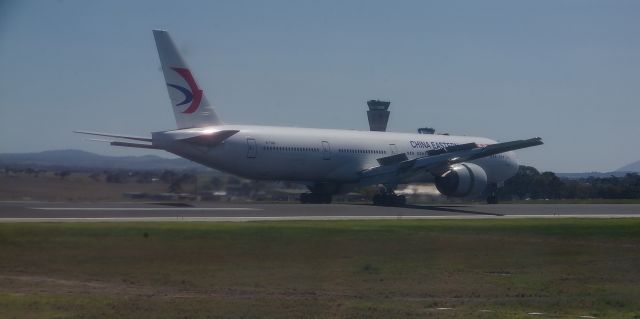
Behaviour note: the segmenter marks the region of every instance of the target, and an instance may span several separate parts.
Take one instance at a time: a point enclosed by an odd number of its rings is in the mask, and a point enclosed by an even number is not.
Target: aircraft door
[[[398,154],[398,149],[396,145],[397,144],[389,144],[390,154],[390,155],[394,155]]]
[[[252,138],[247,138],[247,158],[256,158],[257,154],[257,149],[256,140]]]
[[[322,151],[323,159],[326,160],[330,160],[331,158],[331,152],[330,145],[328,141],[322,141]]]

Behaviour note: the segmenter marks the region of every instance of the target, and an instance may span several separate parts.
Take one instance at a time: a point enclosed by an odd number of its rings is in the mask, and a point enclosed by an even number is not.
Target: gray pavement
[[[360,204],[340,204],[318,205],[250,203],[215,203],[195,202],[191,203],[109,202],[77,203],[73,202],[0,202],[0,221],[45,221],[84,220],[88,221],[103,220],[160,220],[221,220],[242,221],[247,220],[352,219],[421,219],[432,218],[436,219],[455,218],[463,219],[476,218],[533,218],[582,217],[605,218],[640,217],[640,204],[511,204],[489,205],[411,205],[404,207],[382,207]]]

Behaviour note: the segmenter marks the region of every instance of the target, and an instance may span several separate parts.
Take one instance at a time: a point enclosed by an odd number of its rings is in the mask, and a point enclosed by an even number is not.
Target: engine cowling
[[[471,163],[464,163],[460,164],[455,164],[450,167],[450,170],[440,176],[436,177],[435,184],[436,187],[441,194],[452,197],[474,197],[479,195],[483,192],[487,185],[487,176],[485,171],[478,165]]]

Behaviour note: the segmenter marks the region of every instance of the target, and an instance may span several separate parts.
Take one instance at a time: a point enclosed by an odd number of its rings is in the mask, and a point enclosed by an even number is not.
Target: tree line
[[[566,179],[560,178],[552,172],[540,172],[534,168],[529,166],[520,166],[518,173],[510,179],[506,181],[504,187],[500,188],[498,192],[500,199],[505,200],[550,199],[640,199],[640,175],[637,173],[628,173],[624,176],[618,177],[614,176],[604,177],[593,177],[574,179]]]

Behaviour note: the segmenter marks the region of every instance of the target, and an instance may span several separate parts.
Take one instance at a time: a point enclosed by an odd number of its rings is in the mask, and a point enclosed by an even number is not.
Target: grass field
[[[130,192],[163,193],[168,191],[168,185],[164,183],[152,183],[144,184],[131,182],[123,183],[109,183],[93,180],[89,177],[89,173],[74,173],[65,179],[55,176],[53,172],[48,172],[39,175],[39,177],[29,176],[22,174],[15,176],[0,176],[0,200],[32,200],[55,201],[103,201],[124,200],[123,193]]]
[[[0,223],[0,318],[102,318],[106,317],[195,318],[276,318],[287,317],[330,318],[532,318],[531,313],[543,313],[538,317],[571,318],[590,316],[600,318],[640,318],[640,220],[634,219],[485,220],[257,222],[237,223]]]

